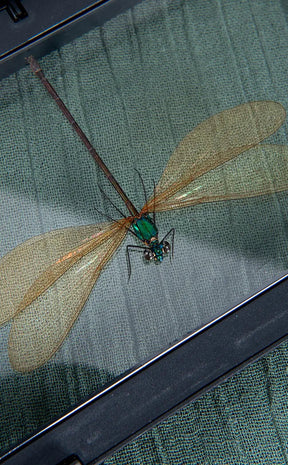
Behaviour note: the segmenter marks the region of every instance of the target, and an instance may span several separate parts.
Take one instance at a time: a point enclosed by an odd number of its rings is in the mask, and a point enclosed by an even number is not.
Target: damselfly
[[[129,230],[143,245],[127,246],[128,257],[132,248],[143,249],[144,259],[160,263],[166,255],[173,252],[174,232],[173,228],[159,241],[155,213],[211,202],[252,197],[288,190],[288,150],[286,146],[274,145],[259,145],[260,142],[275,132],[285,120],[286,112],[281,104],[271,101],[257,101],[243,104],[214,115],[198,125],[182,140],[171,156],[160,180],[140,212],[133,204],[95,150],[41,70],[39,64],[32,56],[28,60],[33,71],[40,79],[125,204],[129,212],[124,218],[94,225],[73,227],[52,231],[33,238],[16,247],[0,261],[0,325],[13,320],[9,338],[9,357],[13,368],[23,373],[41,366],[51,358],[60,347],[75,322],[100,274],[122,242]],[[131,268],[129,259],[129,275]]]

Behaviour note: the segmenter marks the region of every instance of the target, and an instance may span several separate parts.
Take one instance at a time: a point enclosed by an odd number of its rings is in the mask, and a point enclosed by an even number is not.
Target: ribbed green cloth
[[[144,0],[141,4],[42,59],[41,66],[79,123],[132,201],[141,209],[145,196],[135,168],[142,173],[149,196],[176,145],[196,125],[215,113],[242,103],[255,100],[276,100],[288,108],[287,79],[288,7],[284,1],[255,0],[250,1]],[[287,192],[276,196],[210,204],[157,215],[160,239],[170,228],[175,227],[175,256],[171,265],[168,259],[159,266],[146,266],[137,252],[132,256],[132,277],[128,285],[125,245],[139,243],[129,236],[101,275],[85,307],[64,344],[53,359],[42,368],[28,375],[17,374],[11,369],[7,351],[9,324],[0,329],[0,450],[5,451],[112,381],[123,372],[148,359],[192,331],[207,323],[283,274],[287,268]],[[0,99],[0,247],[1,257],[22,242],[36,235],[59,228],[106,221],[98,210],[118,218],[118,214],[100,194],[98,183],[121,209],[126,209],[38,81],[27,67],[1,82]],[[108,463],[218,464],[286,463],[286,352],[284,347],[246,370],[128,446]],[[269,142],[286,144],[285,124]]]

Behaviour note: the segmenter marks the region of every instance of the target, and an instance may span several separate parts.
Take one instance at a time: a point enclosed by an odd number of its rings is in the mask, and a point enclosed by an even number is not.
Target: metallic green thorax
[[[149,215],[145,214],[146,215],[142,215],[139,219],[137,219],[132,223],[131,227],[137,236],[140,240],[149,244],[150,243],[152,238],[157,238],[158,234],[158,231],[155,225]]]

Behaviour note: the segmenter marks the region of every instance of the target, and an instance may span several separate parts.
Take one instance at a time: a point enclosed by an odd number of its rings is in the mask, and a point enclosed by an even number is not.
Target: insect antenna
[[[113,202],[101,187],[98,183],[98,187],[100,191],[104,198],[106,198],[123,218],[125,218],[128,216],[124,214]]]

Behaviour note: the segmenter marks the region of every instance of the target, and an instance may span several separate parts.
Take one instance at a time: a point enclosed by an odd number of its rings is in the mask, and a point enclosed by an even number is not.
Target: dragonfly
[[[173,253],[174,235],[173,227],[160,241],[154,214],[206,203],[240,199],[266,195],[288,190],[288,146],[259,143],[276,132],[285,121],[286,112],[282,104],[272,101],[253,101],[227,109],[208,118],[189,132],[174,150],[157,185],[141,210],[135,207],[98,154],[44,74],[35,58],[29,56],[28,61],[32,70],[46,88],[123,201],[129,213],[116,220],[110,220],[98,224],[63,228],[36,236],[19,245],[0,260],[0,326],[11,322],[8,346],[8,352],[11,365],[16,371],[24,373],[37,369],[49,361],[62,345],[84,306],[100,274],[122,243],[128,232],[136,236],[137,245],[126,246],[128,255],[133,249],[142,250],[144,259],[150,262],[161,263],[164,258]]]

